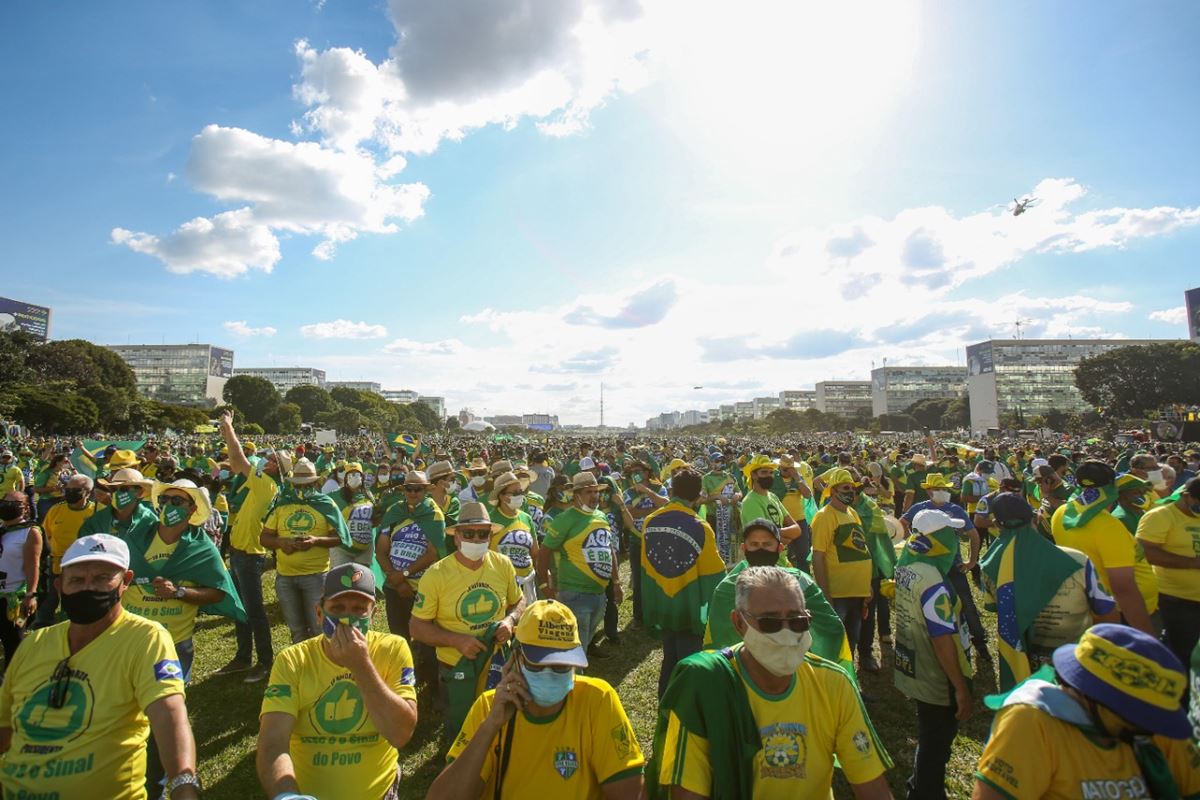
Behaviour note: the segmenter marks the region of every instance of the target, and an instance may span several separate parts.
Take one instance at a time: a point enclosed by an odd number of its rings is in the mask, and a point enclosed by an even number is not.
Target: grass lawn
[[[259,709],[265,682],[248,685],[241,683],[241,676],[217,677],[212,674],[232,658],[235,648],[232,623],[223,618],[201,617],[195,633],[196,653],[193,685],[189,687],[187,701],[198,749],[199,769],[209,798],[236,800],[264,797],[256,777],[254,761]],[[655,640],[639,631],[626,631],[608,659],[596,660],[589,673],[605,679],[616,688],[645,753],[649,752],[657,708],[656,689],[662,654]],[[904,797],[904,782],[910,773],[916,731],[915,706],[894,689],[886,662],[883,673],[861,676],[863,687],[871,699],[866,704],[875,726],[897,766],[887,773],[895,796]],[[973,772],[988,731],[991,715],[981,704],[983,694],[995,690],[995,675],[988,666],[975,679],[976,706],[971,718],[960,729],[947,774],[948,791],[951,798],[969,798],[973,784]],[[442,765],[438,758],[440,719],[422,718],[413,740],[401,753],[405,781],[402,798],[422,798]],[[273,571],[263,581],[276,653],[289,644],[289,637],[273,594]],[[631,605],[628,599],[621,609],[621,628],[629,624]],[[381,607],[372,623],[374,629],[386,631],[385,618]],[[835,783],[836,797],[852,796],[846,783]],[[984,627],[994,633],[994,619],[985,613]],[[628,586],[628,568],[623,564],[622,577]]]

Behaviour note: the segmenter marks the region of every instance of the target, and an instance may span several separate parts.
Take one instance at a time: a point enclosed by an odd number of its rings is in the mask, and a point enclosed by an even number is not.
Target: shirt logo
[[[268,686],[264,693],[264,698],[282,698],[286,697],[290,698],[292,695],[291,686],[284,684],[274,684]]]
[[[473,626],[479,625],[491,622],[501,610],[501,603],[494,590],[489,585],[477,585],[469,590],[460,601],[458,612],[461,619]]]
[[[315,704],[310,712],[310,717],[316,729],[331,735],[345,735],[357,729],[364,723],[365,711],[360,691],[353,682],[346,680],[339,680],[332,684]]]
[[[401,677],[400,681],[401,685],[411,686],[415,685],[415,669],[408,667],[403,667],[401,673]]]
[[[760,771],[760,777],[782,779],[807,778],[807,727],[800,723],[776,723],[761,729],[760,733],[763,745],[762,754],[763,762]]]
[[[870,749],[870,742],[865,732],[860,730],[853,735],[852,741],[857,751],[862,754],[867,754]]]
[[[554,767],[556,771],[564,780],[571,778],[578,768],[578,760],[575,751],[569,748],[565,748],[557,751],[554,756]]]
[[[175,659],[165,659],[158,662],[154,665],[154,673],[156,680],[160,681],[171,680],[182,680],[183,674],[179,660]]]

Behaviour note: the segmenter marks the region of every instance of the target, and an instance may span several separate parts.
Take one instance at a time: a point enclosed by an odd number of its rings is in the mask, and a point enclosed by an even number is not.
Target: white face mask
[[[1155,489],[1160,489],[1165,488],[1166,484],[1163,475],[1163,471],[1160,469],[1156,469],[1147,472],[1147,480],[1152,484]]]
[[[484,558],[489,549],[489,543],[485,541],[484,542],[472,541],[459,541],[458,548],[463,556],[472,561],[478,561]]]
[[[784,677],[794,674],[803,661],[812,644],[811,632],[796,633],[785,627],[773,634],[762,633],[747,622],[747,629],[743,637],[744,644],[756,661],[771,673],[779,677]]]
[[[472,476],[471,479],[471,485],[477,488],[482,487],[486,482],[486,476]]]
[[[944,504],[949,502],[951,497],[950,493],[946,491],[930,491],[929,494],[931,500],[935,503],[940,504]]]
[[[384,485],[389,483],[390,477],[390,473],[378,473],[376,477],[377,483]]]
[[[353,488],[359,488],[363,482],[363,477],[360,473],[352,473],[346,476],[345,481],[346,486]]]
[[[517,510],[523,507],[526,499],[524,494],[519,494],[508,497],[506,501],[509,507],[515,510]]]
[[[596,511],[596,506],[583,504],[581,502],[580,509],[585,513],[590,514]]]

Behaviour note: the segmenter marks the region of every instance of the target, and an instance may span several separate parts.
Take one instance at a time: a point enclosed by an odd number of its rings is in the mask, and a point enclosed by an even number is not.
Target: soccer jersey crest
[[[578,768],[578,759],[575,751],[569,748],[565,748],[555,752],[554,759],[554,766],[557,773],[565,780],[571,778]]]

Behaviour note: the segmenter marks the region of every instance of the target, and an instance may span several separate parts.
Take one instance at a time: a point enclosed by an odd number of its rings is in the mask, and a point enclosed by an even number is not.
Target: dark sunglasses
[[[539,673],[548,670],[558,674],[565,674],[571,671],[574,667],[562,665],[539,665],[532,662],[522,654],[523,668],[533,673]]]
[[[68,662],[70,657],[61,660],[56,666],[51,677],[51,685],[48,700],[49,706],[54,709],[62,709],[66,702],[69,692],[71,673]]]
[[[188,498],[175,495],[164,495],[160,497],[160,503],[177,507],[185,507],[189,505],[190,501]]]
[[[404,492],[413,494],[420,493],[425,491],[427,487],[422,485],[415,486],[404,486]]]
[[[785,624],[791,632],[801,633],[809,631],[811,624],[811,614],[805,614],[783,618],[775,617],[756,616],[746,612],[740,612],[744,617],[756,620],[758,629],[763,633],[770,634],[779,632]]]
[[[482,541],[490,539],[491,533],[490,529],[466,529],[458,528],[457,535],[461,538],[467,540],[473,540]]]

